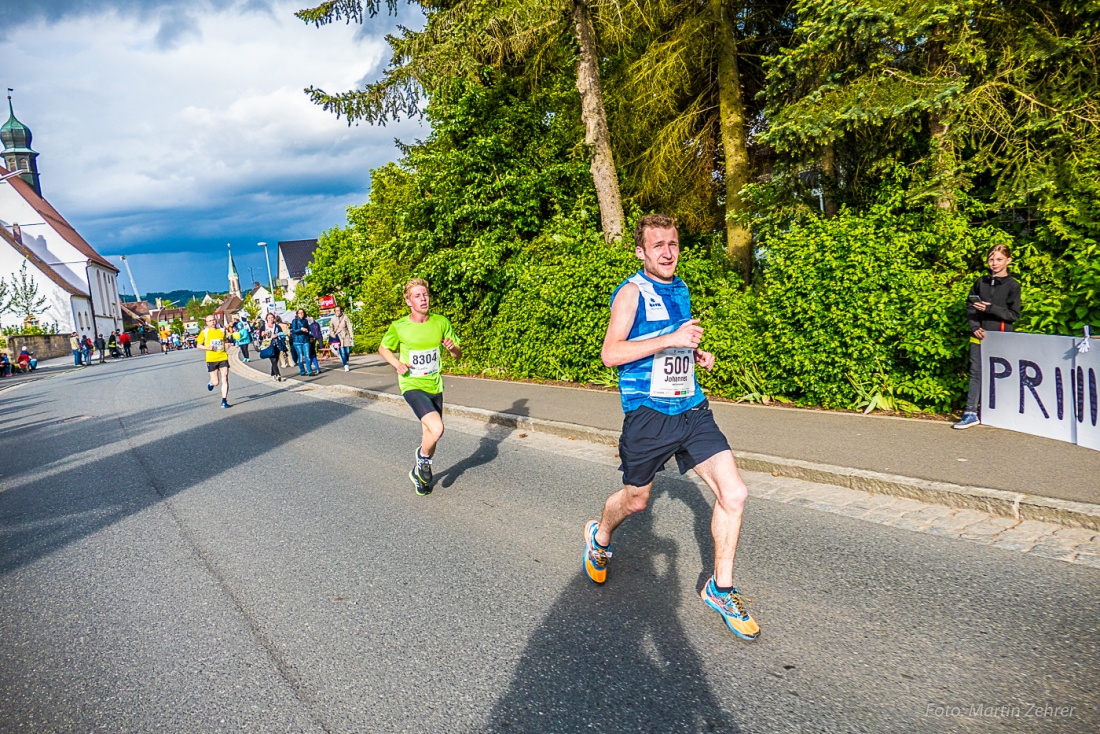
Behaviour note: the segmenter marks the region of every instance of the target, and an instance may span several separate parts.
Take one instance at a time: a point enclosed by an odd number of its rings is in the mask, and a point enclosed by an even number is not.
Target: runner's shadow
[[[580,570],[550,608],[537,630],[531,636],[508,689],[492,711],[487,729],[494,732],[736,732],[740,730],[709,688],[703,664],[683,630],[679,613],[685,589],[678,562],[679,548],[675,540],[654,534],[652,513],[647,511],[631,518],[616,535],[616,553],[607,585],[596,587]],[[663,491],[680,482],[661,482]]]
[[[497,458],[499,454],[499,443],[516,429],[513,425],[489,423],[486,429],[486,435],[481,438],[478,448],[469,456],[437,475],[436,482],[445,489],[452,486],[457,479],[468,470],[488,464]],[[530,413],[527,404],[527,398],[515,400],[511,407],[502,412],[517,416],[526,416]]]
[[[666,494],[672,499],[680,501],[691,511],[693,518],[693,529],[702,562],[702,566],[695,587],[696,592],[701,591],[713,572],[714,556],[714,543],[711,527],[713,515],[713,504],[708,499],[713,500],[714,494],[705,483],[697,484],[686,478],[669,477],[663,480],[658,479],[654,489]]]

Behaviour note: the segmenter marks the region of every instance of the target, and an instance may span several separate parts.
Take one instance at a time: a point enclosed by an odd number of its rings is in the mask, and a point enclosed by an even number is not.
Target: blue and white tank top
[[[694,361],[691,349],[669,349],[648,357],[619,366],[619,387],[623,411],[628,413],[644,405],[667,415],[677,415],[698,406],[706,399],[694,375]],[[630,342],[648,339],[673,332],[691,318],[691,304],[688,288],[678,276],[668,284],[651,279],[640,271],[616,287],[611,299],[612,304],[619,291],[628,283],[633,283],[639,287],[638,305],[633,324],[627,338]]]

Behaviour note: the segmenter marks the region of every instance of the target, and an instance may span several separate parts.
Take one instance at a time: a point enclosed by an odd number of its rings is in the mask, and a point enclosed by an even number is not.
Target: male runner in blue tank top
[[[714,364],[714,355],[697,348],[704,330],[691,315],[688,287],[675,274],[680,251],[675,219],[657,213],[641,217],[635,230],[635,252],[644,269],[622,283],[612,295],[610,320],[601,353],[604,365],[619,367],[619,386],[625,415],[619,447],[624,487],[607,499],[600,521],[590,521],[585,528],[584,570],[591,581],[601,585],[606,579],[612,533],[627,516],[646,508],[655,475],[673,455],[682,473],[692,468],[717,495],[711,526],[715,548],[715,571],[700,594],[704,602],[721,615],[732,633],[749,641],[759,636],[759,626],[745,610],[738,589],[733,586],[733,567],[747,491],[725,437],[718,428],[693,372],[696,365],[710,371]]]

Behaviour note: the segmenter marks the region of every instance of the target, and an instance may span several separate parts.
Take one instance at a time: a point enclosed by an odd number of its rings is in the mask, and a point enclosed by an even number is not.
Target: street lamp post
[[[271,296],[274,301],[274,282],[272,276],[270,265],[269,255],[266,242],[259,242],[257,246],[265,248],[265,262],[267,265],[267,269],[269,277],[269,286],[271,289]]]

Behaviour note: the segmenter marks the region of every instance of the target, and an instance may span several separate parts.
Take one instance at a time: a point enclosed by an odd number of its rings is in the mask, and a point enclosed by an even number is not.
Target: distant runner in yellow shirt
[[[437,444],[444,432],[442,413],[443,407],[443,383],[440,368],[440,346],[444,347],[455,360],[461,357],[460,341],[450,321],[444,316],[429,313],[430,299],[428,284],[424,279],[411,279],[404,287],[405,302],[411,310],[409,315],[392,323],[383,337],[378,353],[397,370],[402,395],[422,423],[422,442],[416,454],[416,464],[409,475],[418,495],[424,496],[431,493],[432,460]]]
[[[221,408],[230,408],[227,400],[229,385],[228,381],[229,371],[228,355],[225,349],[225,331],[217,326],[216,318],[212,315],[205,318],[206,327],[199,334],[197,340],[197,347],[207,352],[205,359],[209,375],[207,390],[212,391],[216,385],[221,385]]]

